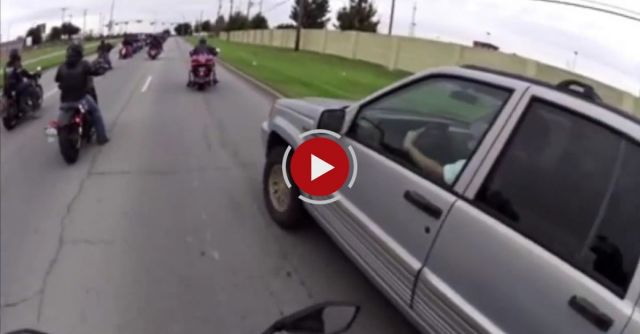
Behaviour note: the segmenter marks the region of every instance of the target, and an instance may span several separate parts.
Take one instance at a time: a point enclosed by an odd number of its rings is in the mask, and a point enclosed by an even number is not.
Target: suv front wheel
[[[282,170],[282,161],[286,148],[282,146],[272,147],[268,152],[263,174],[263,195],[267,209],[272,219],[283,229],[294,229],[303,226],[306,221],[305,211],[301,201],[298,197],[300,194],[299,190],[293,183],[291,188],[287,187]],[[287,171],[290,176],[289,168],[290,157],[287,162]]]

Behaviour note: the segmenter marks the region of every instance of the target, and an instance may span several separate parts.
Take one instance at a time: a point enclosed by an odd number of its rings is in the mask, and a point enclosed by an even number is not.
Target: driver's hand
[[[418,128],[420,129],[416,129],[408,131],[404,139],[403,144],[403,148],[408,151],[410,148],[414,147],[414,145],[415,141],[420,134],[424,131],[424,128]]]

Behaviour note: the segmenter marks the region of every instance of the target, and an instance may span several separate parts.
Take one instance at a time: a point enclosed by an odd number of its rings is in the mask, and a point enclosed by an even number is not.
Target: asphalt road
[[[11,132],[0,131],[1,312],[0,332],[29,326],[55,334],[118,333],[258,333],[283,314],[326,299],[358,302],[364,307],[352,333],[415,333],[414,329],[317,226],[291,234],[278,229],[268,217],[261,197],[261,173],[264,157],[258,130],[273,100],[227,70],[219,69],[220,85],[204,93],[185,88],[188,44],[172,37],[158,61],[148,61],[144,52],[129,60],[114,62],[115,69],[96,81],[100,103],[112,142],[103,147],[94,146],[82,151],[77,165],[65,165],[55,144],[47,144],[43,130],[47,122],[57,116],[58,97],[50,71],[42,79],[46,96],[41,117],[23,124]]]

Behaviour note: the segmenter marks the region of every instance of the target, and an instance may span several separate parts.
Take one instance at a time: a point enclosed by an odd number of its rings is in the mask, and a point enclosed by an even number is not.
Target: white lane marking
[[[55,88],[50,91],[44,94],[43,99],[47,99],[48,98],[57,92],[59,91],[57,90],[59,89]]]
[[[152,79],[152,76],[149,76],[146,81],[141,90],[142,93],[144,93],[147,89]]]

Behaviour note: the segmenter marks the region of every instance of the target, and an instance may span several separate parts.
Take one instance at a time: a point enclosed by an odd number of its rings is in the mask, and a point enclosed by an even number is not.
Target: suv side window
[[[640,169],[640,144],[606,127],[578,115],[566,109],[535,98],[528,107],[513,134],[476,197],[477,204],[508,226],[545,248],[603,285],[621,298],[626,293],[640,257],[640,204],[640,179],[637,174]]]
[[[511,91],[486,84],[454,77],[432,77],[406,86],[362,107],[347,135],[355,140],[432,181],[443,186],[451,187],[496,116],[510,97]]]

